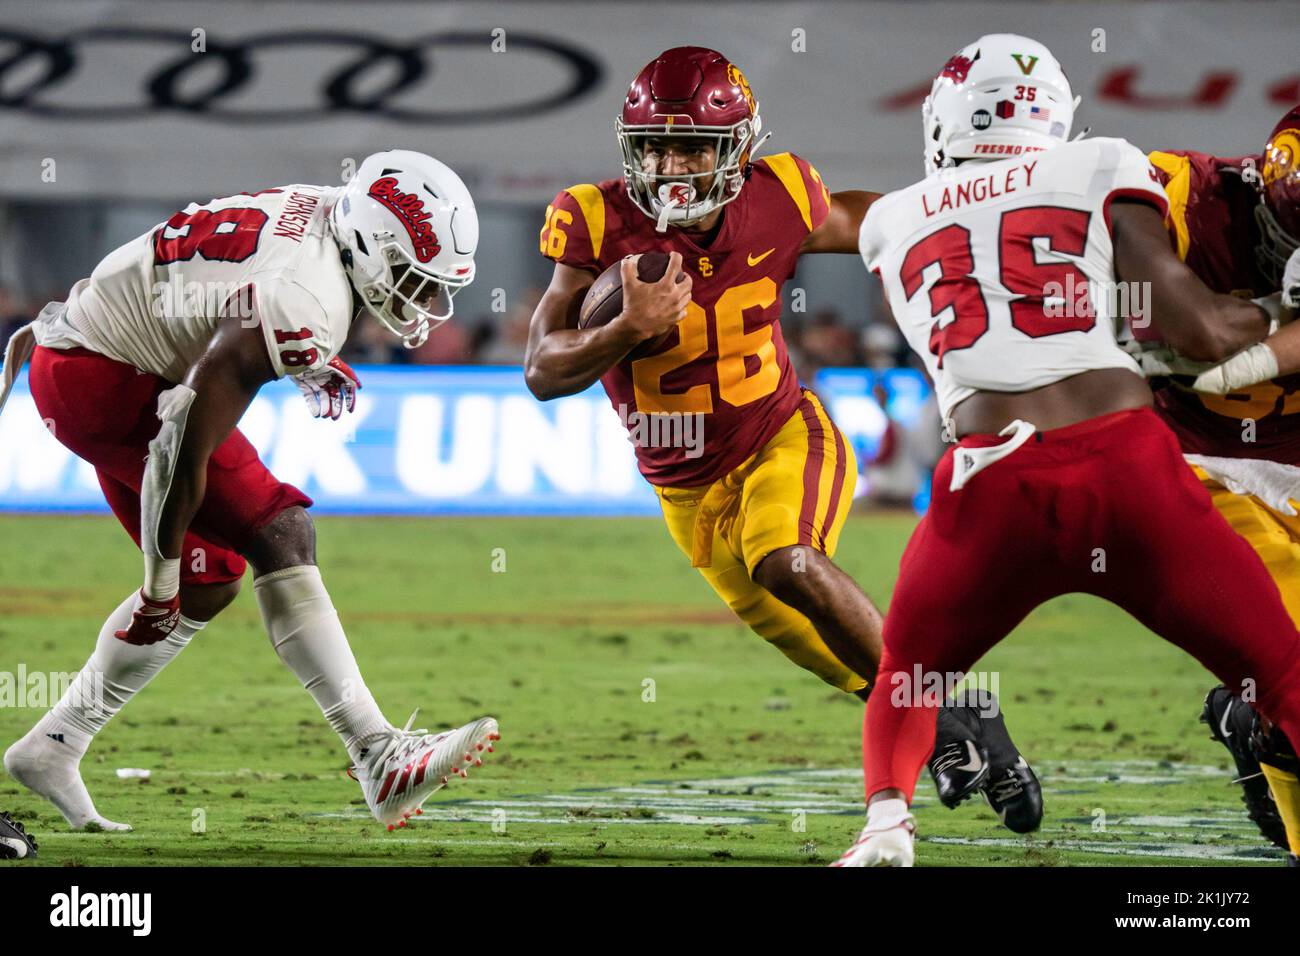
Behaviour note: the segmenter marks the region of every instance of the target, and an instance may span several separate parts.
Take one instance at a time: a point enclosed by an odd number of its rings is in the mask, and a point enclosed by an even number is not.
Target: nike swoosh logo
[[[1233,734],[1233,732],[1228,725],[1232,708],[1231,700],[1225,709],[1220,724],[1220,730],[1221,734],[1225,740]]]
[[[747,257],[748,266],[752,267],[755,266],[761,262],[775,251],[774,247],[756,257],[750,253]]]
[[[966,764],[959,767],[957,769],[968,771],[977,771],[982,767],[983,763],[973,741],[967,740],[966,743],[970,757],[970,761]]]

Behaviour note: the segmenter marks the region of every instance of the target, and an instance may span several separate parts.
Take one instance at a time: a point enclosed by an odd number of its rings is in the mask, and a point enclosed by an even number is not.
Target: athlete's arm
[[[637,278],[635,257],[626,258],[620,263],[625,305],[621,314],[601,328],[577,329],[577,319],[582,300],[595,278],[588,272],[556,262],[550,284],[531,318],[524,372],[528,388],[540,401],[577,393],[589,387],[639,343],[662,335],[684,317],[691,290],[691,278],[683,273],[680,253],[672,252],[666,274],[656,283],[643,283]]]
[[[1152,322],[1166,344],[1186,358],[1217,363],[1265,337],[1270,323],[1264,309],[1247,300],[1211,291],[1172,250],[1162,215],[1152,206],[1139,202],[1119,200],[1110,207],[1116,277],[1123,283],[1142,283]]]
[[[142,542],[146,562],[145,585],[129,629],[116,633],[119,638],[131,644],[151,644],[166,638],[175,625],[179,611],[179,564],[185,535],[205,495],[207,467],[210,456],[231,433],[263,384],[276,378],[260,328],[233,316],[221,320],[210,344],[188,372],[182,385],[166,392],[158,407],[163,420],[158,437],[152,443],[141,496]]]
[[[207,348],[186,374],[184,384],[195,392],[176,457],[176,464],[158,525],[158,540],[162,553],[168,557],[180,555],[183,539],[204,497],[208,462],[211,455],[230,435],[262,386],[275,378],[262,333],[257,327],[246,328],[247,322],[233,316],[222,320]]]
[[[868,208],[881,194],[859,190],[831,193],[829,210],[826,219],[804,239],[799,253],[838,253],[859,254],[859,231]]]

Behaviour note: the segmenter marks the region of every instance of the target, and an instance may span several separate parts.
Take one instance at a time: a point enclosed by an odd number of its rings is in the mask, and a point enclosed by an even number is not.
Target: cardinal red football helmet
[[[1300,243],[1300,104],[1286,114],[1275,127],[1264,149],[1260,167],[1262,200],[1256,211],[1262,243],[1257,249],[1260,268],[1264,275],[1274,281],[1279,281],[1288,258]]]
[[[761,141],[757,139],[762,127],[757,102],[741,70],[717,51],[699,47],[682,47],[666,50],[640,71],[630,86],[616,129],[622,151],[625,181],[632,201],[664,229],[669,223],[686,226],[736,198],[748,173],[749,164]],[[643,163],[645,142],[649,137],[702,138],[715,148],[716,162],[712,171],[663,177]]]

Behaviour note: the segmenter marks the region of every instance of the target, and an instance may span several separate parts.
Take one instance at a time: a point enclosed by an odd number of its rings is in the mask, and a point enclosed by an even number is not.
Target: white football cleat
[[[862,831],[857,841],[836,862],[832,863],[831,867],[910,867],[914,865],[914,842],[915,824],[913,816],[909,813],[891,824],[880,826],[867,825]]]
[[[422,813],[421,806],[430,795],[445,786],[453,774],[466,778],[469,766],[482,766],[482,754],[494,751],[494,743],[500,739],[497,721],[490,717],[482,718],[456,729],[430,735],[427,730],[409,730],[418,710],[401,731],[394,730],[371,745],[363,765],[353,768],[372,813],[390,831],[397,827],[406,827],[408,818]]]
[[[69,825],[75,830],[96,829],[113,832],[132,831],[132,826],[105,819],[97,811],[79,773],[80,752],[63,741],[63,734],[50,735],[40,732],[40,724],[6,751],[3,760],[4,768],[16,781],[54,804]]]

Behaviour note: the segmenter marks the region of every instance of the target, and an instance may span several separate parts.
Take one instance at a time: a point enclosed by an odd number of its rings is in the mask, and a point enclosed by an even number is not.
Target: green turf
[[[419,726],[448,726],[488,712],[499,717],[505,740],[485,766],[431,798],[427,814],[407,830],[388,835],[367,816],[358,787],[343,775],[346,755],[297,681],[277,660],[261,628],[251,588],[101,734],[82,767],[102,814],[135,824],[134,834],[70,834],[53,809],[0,774],[0,806],[28,822],[42,843],[38,863],[58,865],[261,864],[817,864],[833,859],[860,828],[860,704],[798,669],[733,620],[653,520],[473,519],[437,520],[320,518],[320,563],[367,680],[389,719],[400,724],[419,705]],[[981,802],[949,812],[934,801],[927,774],[918,793],[921,864],[1044,865],[1279,861],[1245,822],[1224,753],[1195,719],[1210,679],[1195,662],[1157,640],[1108,604],[1075,595],[1042,608],[979,666],[997,673],[1010,727],[1043,779],[1048,807],[1044,830],[1029,839],[1009,834]],[[0,516],[0,671],[74,671],[84,662],[104,616],[139,583],[139,558],[111,518]],[[913,520],[906,516],[853,517],[843,535],[839,562],[884,603]],[[41,711],[0,707],[0,747],[24,733]],[[149,768],[148,782],[116,778],[120,767]],[[497,549],[504,549],[505,573],[492,570]]]

